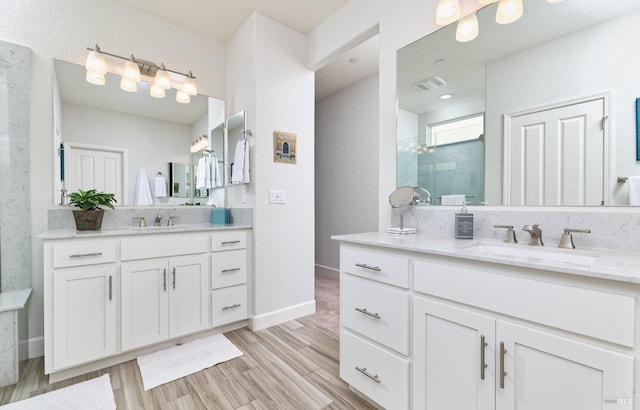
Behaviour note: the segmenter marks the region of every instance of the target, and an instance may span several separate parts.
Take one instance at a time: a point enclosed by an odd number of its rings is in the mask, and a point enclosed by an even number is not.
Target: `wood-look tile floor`
[[[43,357],[27,361],[21,380],[18,384],[0,389],[0,405],[20,400],[97,377],[109,372],[118,410],[149,409],[293,409],[297,410],[316,409],[371,409],[372,407],[348,389],[346,383],[339,378],[339,333],[308,317],[263,330],[254,332],[244,328],[224,334],[245,354],[240,357],[144,392],[139,370],[135,360],[50,385],[44,373]]]

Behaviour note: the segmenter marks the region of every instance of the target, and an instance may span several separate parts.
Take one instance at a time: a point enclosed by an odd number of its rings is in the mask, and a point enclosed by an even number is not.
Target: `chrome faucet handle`
[[[167,226],[175,226],[175,220],[180,218],[178,217],[180,216],[169,216]]]
[[[572,233],[591,233],[591,230],[585,230],[565,228],[558,246],[560,248],[575,249],[575,245],[573,241]]]
[[[529,245],[534,246],[543,246],[544,244],[542,240],[542,231],[537,223],[532,225],[524,225],[522,229],[523,231],[527,231],[530,235]]]
[[[514,243],[514,244],[518,242],[516,236],[515,232],[512,225],[494,225],[494,228],[498,228],[507,229],[505,233],[505,238],[502,242],[509,243]]]
[[[131,219],[138,220],[139,220],[139,222],[138,226],[141,227],[145,227],[147,226],[144,215],[143,217],[134,217]]]
[[[154,226],[161,226],[162,216],[158,214],[155,219],[154,224]]]

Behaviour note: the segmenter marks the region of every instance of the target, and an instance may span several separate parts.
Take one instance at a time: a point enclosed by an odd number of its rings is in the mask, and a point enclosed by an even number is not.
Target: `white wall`
[[[376,74],[336,93],[316,101],[315,130],[316,134],[315,171],[315,204],[316,208],[315,257],[316,265],[336,271],[339,271],[339,243],[330,239],[332,235],[376,231],[378,226],[377,180],[378,160],[378,75]]]
[[[43,331],[42,241],[36,237],[47,228],[47,209],[52,206],[53,188],[53,113],[52,100],[53,59],[59,59],[83,65],[88,48],[97,43],[106,51],[122,55],[135,54],[137,58],[164,63],[169,67],[184,72],[191,70],[197,76],[200,93],[220,98],[225,97],[225,48],[222,43],[138,11],[111,0],[58,0],[54,2],[42,1],[2,0],[0,9],[0,39],[31,48],[30,129],[30,174],[32,258],[33,269],[32,278],[33,293],[29,305],[29,339],[41,339]],[[30,352],[31,356],[38,356],[39,352]]]
[[[486,145],[502,147],[502,114],[511,113],[605,93],[611,93],[610,125],[612,148],[611,175],[609,179],[611,186],[610,194],[614,205],[628,205],[628,184],[616,184],[616,176],[640,175],[640,162],[636,162],[635,121],[635,99],[639,96],[640,86],[638,71],[640,64],[640,54],[634,51],[637,47],[637,40],[640,36],[640,11],[596,26],[488,64],[487,69]],[[502,198],[502,150],[492,150],[487,152],[486,164],[494,166],[487,168],[485,197],[492,203],[498,203],[495,198]],[[616,75],[611,75],[614,66]]]
[[[253,14],[228,44],[227,86],[230,91],[227,100],[228,112],[233,113],[246,108],[249,128],[254,132],[250,138],[251,182],[248,186],[229,187],[229,206],[245,206],[254,208],[253,249],[253,329],[260,329],[315,311],[314,294],[314,73],[306,67],[307,46],[305,36],[258,14]],[[283,164],[273,162],[273,130],[278,130],[297,134],[297,165]],[[280,205],[268,203],[270,189],[286,191],[286,204]],[[246,192],[246,203],[243,203],[243,192]]]

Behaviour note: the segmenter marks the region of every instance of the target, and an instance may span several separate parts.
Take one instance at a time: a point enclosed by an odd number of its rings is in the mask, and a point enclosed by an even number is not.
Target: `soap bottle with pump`
[[[455,238],[460,239],[473,239],[474,229],[474,215],[467,212],[466,204],[463,200],[463,205],[460,213],[455,213]]]

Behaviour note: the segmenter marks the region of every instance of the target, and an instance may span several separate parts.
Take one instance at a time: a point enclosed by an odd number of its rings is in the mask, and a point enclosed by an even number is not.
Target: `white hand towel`
[[[640,206],[640,176],[632,176],[628,178],[629,188],[629,205],[634,206]]]
[[[245,140],[241,140],[237,143],[234,158],[234,162],[232,170],[232,183],[250,183],[249,164],[249,143]]]
[[[214,152],[211,156],[212,174],[212,187],[219,187],[223,185],[222,180],[221,170],[220,169],[217,157],[216,156]]]
[[[145,170],[140,170],[137,175],[136,187],[134,197],[134,205],[153,205],[153,200],[152,196],[148,177]]]
[[[197,168],[196,177],[196,189],[205,189],[206,187],[207,172],[206,167],[207,169],[207,163],[205,157],[203,157],[199,159]]]
[[[465,195],[461,194],[463,195],[443,195],[441,199],[441,205],[463,205],[463,204],[465,200]]]
[[[164,175],[156,175],[155,180],[154,178],[155,192],[155,196],[159,198],[168,196],[167,195],[167,181]]]

